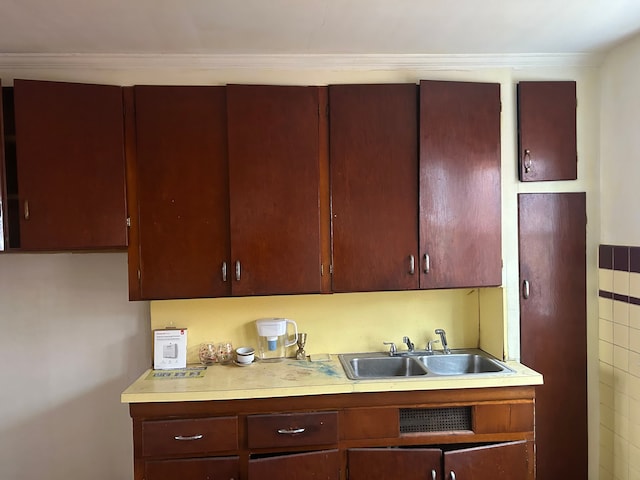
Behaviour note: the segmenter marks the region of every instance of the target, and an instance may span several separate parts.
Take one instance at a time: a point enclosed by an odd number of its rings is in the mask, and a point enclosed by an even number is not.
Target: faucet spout
[[[408,336],[404,336],[403,339],[403,344],[404,342],[407,346],[409,352],[414,352],[415,348],[415,346],[413,342],[412,343],[410,339]]]
[[[451,352],[450,347],[449,349],[448,343],[446,337],[446,332],[442,329],[435,329],[435,334],[439,335],[441,339],[441,343],[443,347],[443,353],[446,354],[450,354]]]

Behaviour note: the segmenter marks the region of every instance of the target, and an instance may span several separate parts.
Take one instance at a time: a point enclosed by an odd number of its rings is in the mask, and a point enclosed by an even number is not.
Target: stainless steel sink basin
[[[480,350],[473,349],[471,350],[453,350],[451,354],[443,354],[439,352],[427,355],[426,352],[404,352],[395,356],[391,356],[382,352],[345,354],[340,354],[339,359],[348,378],[356,380],[362,379],[404,378],[454,376],[475,376],[485,374],[513,373],[513,371],[501,362]]]
[[[371,353],[367,354],[338,355],[348,377],[352,379],[373,378],[404,377],[408,377],[426,375],[427,372],[423,364],[413,357],[401,356],[392,357],[381,353]]]
[[[469,353],[454,353],[447,355],[420,356],[419,359],[426,367],[429,372],[438,375],[457,375],[487,373],[493,373],[511,371],[508,368],[497,361],[485,355]]]

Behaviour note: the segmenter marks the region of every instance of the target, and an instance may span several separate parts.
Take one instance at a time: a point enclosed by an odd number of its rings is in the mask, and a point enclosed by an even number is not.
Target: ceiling
[[[0,0],[0,54],[160,54],[307,54],[552,54],[601,52],[640,31],[640,1],[636,0],[99,0]]]

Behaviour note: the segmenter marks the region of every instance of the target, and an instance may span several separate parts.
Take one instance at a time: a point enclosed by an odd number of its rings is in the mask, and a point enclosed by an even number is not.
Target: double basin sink
[[[361,379],[374,379],[412,377],[470,376],[475,376],[485,374],[505,374],[514,373],[511,369],[498,360],[483,351],[476,349],[469,350],[452,350],[450,354],[444,354],[440,352],[429,353],[425,352],[407,352],[391,356],[382,352],[366,353],[340,354],[339,359],[348,378],[356,380]]]

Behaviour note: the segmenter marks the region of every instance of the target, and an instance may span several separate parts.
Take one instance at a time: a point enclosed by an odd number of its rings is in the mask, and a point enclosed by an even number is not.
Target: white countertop
[[[504,362],[514,372],[509,374],[499,373],[488,373],[471,376],[451,376],[405,377],[377,380],[352,380],[347,377],[336,355],[332,355],[329,361],[316,362],[287,359],[277,362],[257,361],[248,366],[218,365],[207,367],[206,372],[200,378],[152,378],[152,370],[147,370],[120,395],[122,403],[201,401],[280,397],[331,394],[473,388],[504,387],[539,385],[543,383],[542,375],[517,362]]]

